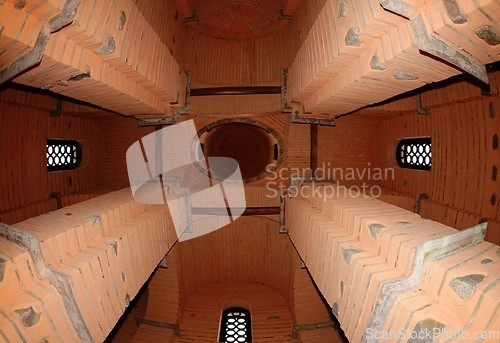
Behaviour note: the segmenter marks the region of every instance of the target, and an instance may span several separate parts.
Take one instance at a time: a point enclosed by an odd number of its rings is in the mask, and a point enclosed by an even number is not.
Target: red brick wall
[[[184,70],[192,70],[193,81],[207,85],[219,85],[223,86],[279,84],[280,74],[280,68],[286,68],[290,66],[296,52],[306,37],[317,16],[326,0],[311,0],[301,2],[293,15],[293,21],[282,20],[276,24],[281,30],[269,35],[252,39],[235,40],[231,39],[219,39],[213,38],[208,35],[203,35],[191,28],[188,23],[184,24],[185,36],[182,40],[177,38],[179,52],[175,56]],[[267,19],[255,17],[254,20],[258,22]]]
[[[380,185],[390,191],[414,198],[418,193],[427,193],[430,200],[422,202],[422,215],[460,229],[476,224],[480,218],[486,218],[491,222],[487,239],[498,244],[500,240],[500,177],[497,172],[500,167],[500,149],[493,149],[493,137],[500,134],[500,122],[498,115],[500,72],[490,74],[492,92],[490,96],[482,96],[479,88],[465,82],[454,83],[442,88],[424,92],[422,98],[424,106],[430,109],[430,116],[417,115],[415,96],[385,105],[381,108],[388,111],[399,111],[402,115],[385,120],[377,127],[373,143],[374,167],[393,167],[395,171],[394,179],[381,181]],[[432,140],[432,171],[418,171],[399,168],[395,161],[395,147],[401,138],[430,136]],[[493,178],[494,167],[497,171],[496,182]]]
[[[370,168],[371,154],[371,149],[375,127],[379,119],[366,117],[357,114],[338,119],[335,127],[327,126],[318,127],[318,168],[324,171],[324,177],[332,177],[342,184],[347,186],[359,184],[362,181],[367,181],[368,173],[362,174],[363,170]],[[356,173],[353,181],[351,170],[359,170],[360,174]],[[318,176],[323,177],[320,173]]]
[[[129,186],[126,162],[126,151],[135,141],[154,131],[154,127],[138,127],[138,123],[136,119],[132,118],[128,118],[116,115],[117,116],[107,117],[99,120],[98,123],[105,136],[105,148],[106,154],[105,158],[104,169],[101,175],[103,184],[110,189],[121,189]]]
[[[246,283],[260,283],[275,289],[284,296],[288,296],[291,279],[292,246],[286,235],[279,235],[277,221],[259,217],[241,217],[236,221],[220,229],[205,235],[179,243],[182,280],[184,295],[187,299],[199,290],[211,284],[239,282]]]
[[[104,139],[102,131],[94,120],[64,114],[58,117],[51,118],[49,112],[55,109],[56,102],[54,98],[25,92],[19,90],[7,89],[0,92],[0,154],[2,161],[0,165],[0,221],[8,223],[14,223],[57,208],[55,200],[49,198],[50,192],[58,192],[64,195],[76,193],[96,187],[100,180],[99,176],[104,157],[103,145]],[[47,172],[46,163],[46,142],[47,138],[73,139],[80,142],[83,150],[83,159],[81,165],[75,170],[55,172]]]
[[[306,268],[302,268],[298,254],[295,254],[294,259],[293,286],[290,289],[290,304],[294,317],[295,325],[300,326],[326,323],[332,321],[332,317],[327,310],[328,306],[323,300],[308,272]],[[336,327],[327,327],[311,330],[298,330],[299,336],[299,342],[326,342],[333,343],[344,342]]]

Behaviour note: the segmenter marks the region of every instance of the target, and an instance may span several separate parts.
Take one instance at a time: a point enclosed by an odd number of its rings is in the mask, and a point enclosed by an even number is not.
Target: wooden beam
[[[294,338],[298,338],[301,331],[310,331],[333,327],[331,328],[338,329],[335,327],[337,327],[336,323],[332,321],[328,322],[326,322],[313,324],[305,325],[298,325],[293,328],[292,337]]]
[[[201,88],[191,89],[190,95],[194,97],[199,96],[207,96],[230,95],[246,95],[269,94],[281,94],[281,86],[239,86],[237,87],[223,87]]]
[[[273,215],[280,214],[280,206],[271,206],[269,207],[251,207],[245,208],[244,212],[243,212],[242,216],[266,215]],[[194,207],[190,210],[192,214],[205,215],[228,215],[227,209],[222,207],[206,207],[208,208],[200,207]],[[232,209],[235,210],[237,209]]]
[[[173,330],[175,336],[179,337],[180,335],[180,330],[178,325],[176,324],[167,323],[154,321],[143,319],[137,318],[136,320],[136,324],[139,325],[145,325],[159,327],[167,329]]]

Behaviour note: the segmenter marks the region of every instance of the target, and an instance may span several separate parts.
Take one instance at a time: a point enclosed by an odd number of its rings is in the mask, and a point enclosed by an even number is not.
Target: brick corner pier
[[[500,247],[483,240],[487,224],[460,231],[375,199],[351,193],[324,197],[322,191],[286,199],[286,227],[290,238],[320,291],[332,309],[350,342],[398,341],[397,333],[407,333],[403,341],[413,342],[411,333],[442,332],[434,341],[445,341],[445,334],[471,338],[481,333],[485,335],[484,342],[497,342],[500,323],[498,312],[500,295],[499,272]],[[139,204],[133,200],[130,189],[123,189],[9,226],[0,224],[0,341],[66,342],[73,341],[96,342],[104,341],[139,290],[177,240],[166,206]]]
[[[139,290],[178,238],[164,206],[139,204],[132,199],[131,190],[127,188],[26,220],[11,226],[0,224],[0,337],[0,341],[15,342],[69,342],[73,341],[94,342],[104,341]]]
[[[434,342],[443,342],[452,337],[464,338],[468,342],[477,339],[476,335],[483,335],[483,342],[499,342],[500,318],[498,314],[500,295],[500,268],[500,248],[496,245],[483,240],[486,229],[486,223],[461,231],[421,217],[416,214],[373,198],[342,191],[333,196],[325,197],[328,192],[317,192],[313,194],[303,194],[287,199],[286,226],[289,236],[319,289],[328,303],[350,342],[431,342],[413,338],[426,333],[436,335]]]

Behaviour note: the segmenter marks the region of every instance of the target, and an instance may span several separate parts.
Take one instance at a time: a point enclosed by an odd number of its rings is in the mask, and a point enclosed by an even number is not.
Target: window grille
[[[79,143],[73,140],[48,139],[46,146],[46,152],[47,168],[49,172],[56,171],[65,170],[69,170],[74,169],[78,167],[81,161],[82,155],[81,147]]]
[[[422,170],[431,170],[432,160],[431,137],[423,137],[421,138],[413,138],[400,140],[396,150],[396,157],[398,165],[403,168]]]
[[[251,325],[251,320],[249,311],[245,309],[237,307],[233,307],[225,310],[222,315],[220,333],[219,338],[219,342],[240,343],[248,343],[252,342]]]

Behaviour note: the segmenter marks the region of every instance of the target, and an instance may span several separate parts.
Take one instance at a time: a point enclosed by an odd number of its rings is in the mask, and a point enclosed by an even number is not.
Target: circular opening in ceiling
[[[212,157],[227,157],[232,158],[238,162],[243,179],[246,183],[263,177],[270,171],[274,170],[279,165],[281,148],[278,135],[275,131],[261,123],[251,121],[244,119],[233,119],[229,120],[222,120],[211,124],[205,127],[198,133],[205,157],[209,159]],[[235,166],[229,170],[226,164],[223,169],[216,166],[209,166],[212,177],[218,179],[224,179],[230,176],[234,171]]]
[[[200,0],[192,0],[190,4],[191,9],[196,12],[197,20],[187,22],[188,27],[200,34],[209,36],[216,39],[233,40],[242,40],[253,39],[270,35],[279,31],[288,25],[290,21],[280,19],[278,14],[283,8],[283,4],[279,1],[261,0],[257,1],[225,0],[212,1]]]

